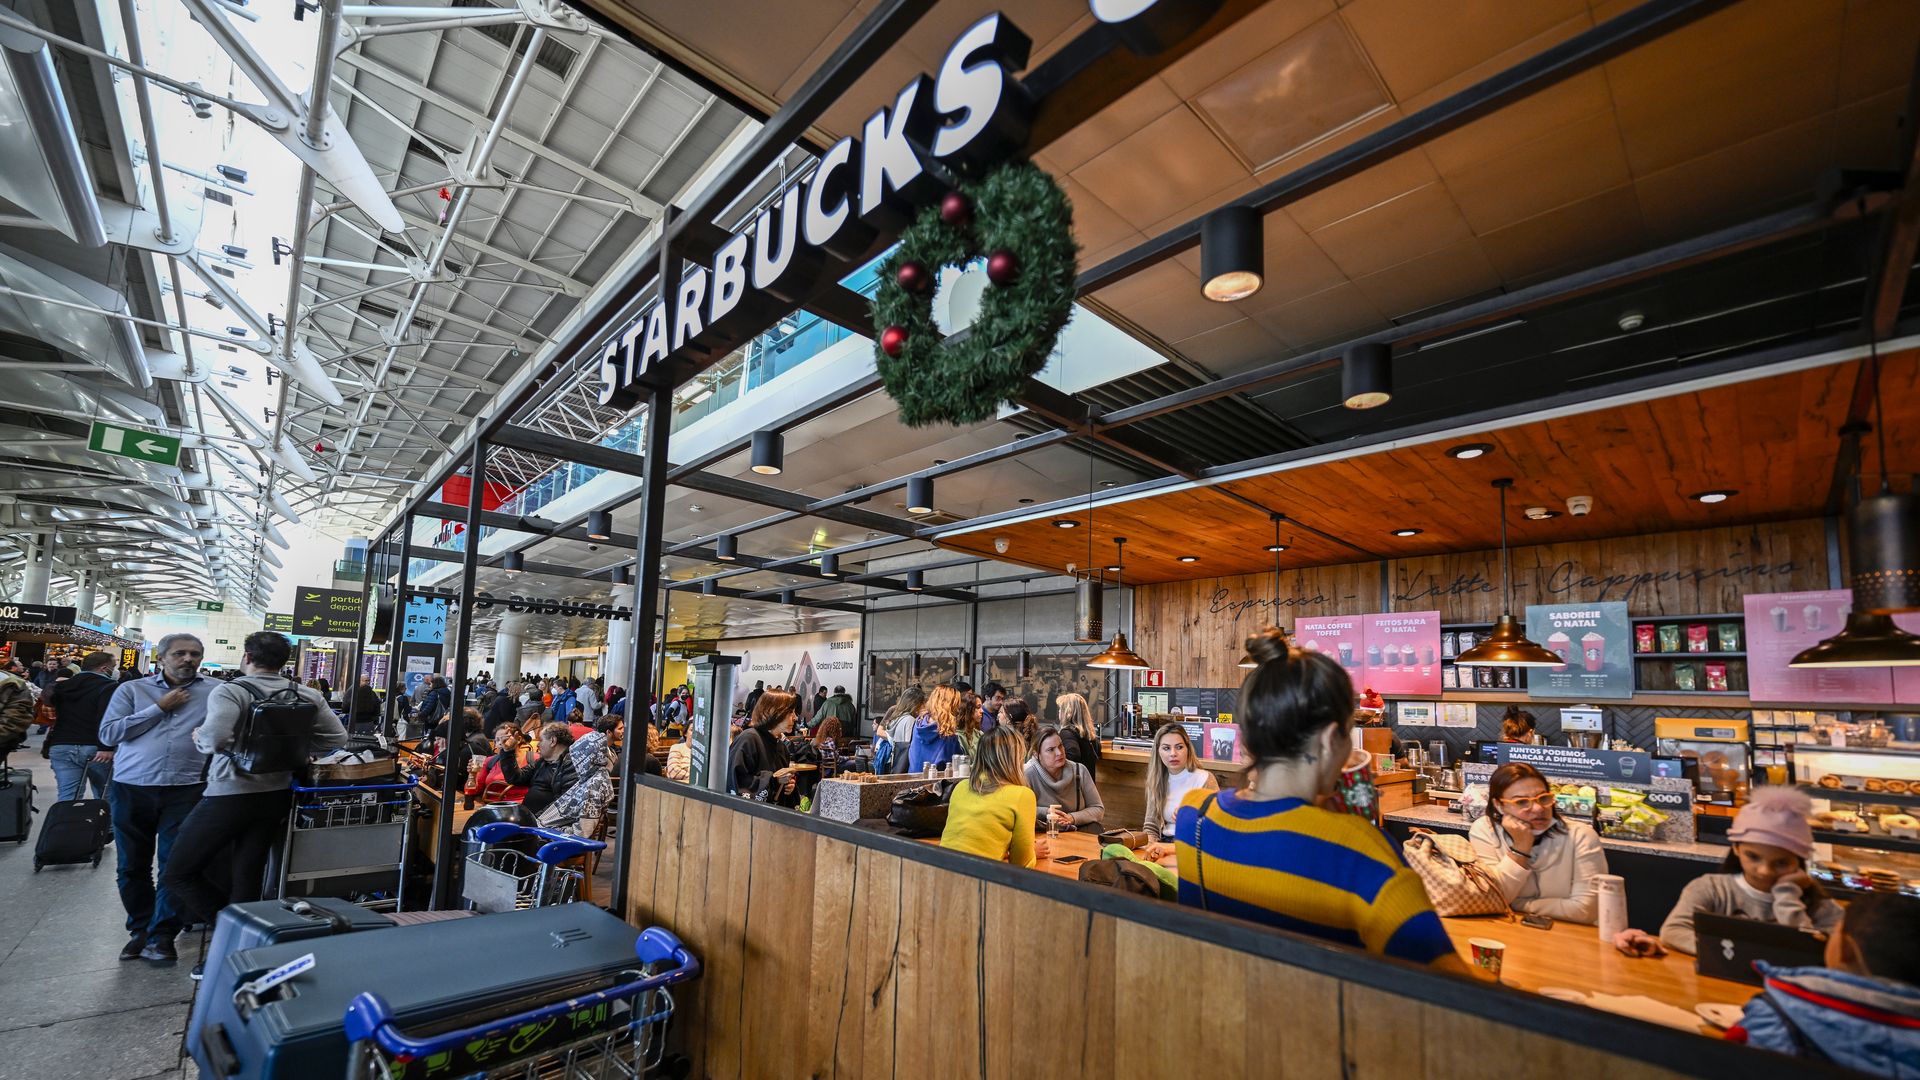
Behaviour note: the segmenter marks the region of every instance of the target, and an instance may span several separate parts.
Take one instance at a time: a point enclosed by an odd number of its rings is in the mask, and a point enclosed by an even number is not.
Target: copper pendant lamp
[[[1508,562],[1507,528],[1505,512],[1507,490],[1514,483],[1509,477],[1493,480],[1493,485],[1499,492],[1501,536],[1501,570],[1503,593],[1503,611],[1489,636],[1459,655],[1455,661],[1457,665],[1476,666],[1526,667],[1560,666],[1565,662],[1560,656],[1527,638],[1519,622],[1511,612],[1511,583]]]
[[[1124,633],[1116,631],[1111,642],[1103,652],[1087,660],[1084,666],[1095,668],[1138,670],[1149,669],[1152,665],[1130,648]],[[1116,549],[1115,583],[1120,585],[1124,568],[1123,555],[1124,537],[1115,537]]]
[[[1880,392],[1880,362],[1876,346],[1872,350],[1875,420],[1874,426],[1879,442],[1880,487],[1877,495],[1859,498],[1848,513],[1849,545],[1853,607],[1841,632],[1798,653],[1788,664],[1793,668],[1834,668],[1920,666],[1920,637],[1899,628],[1890,617],[1893,613],[1920,610],[1920,494],[1894,492],[1889,478]]]
[[[1275,542],[1269,549],[1274,555],[1274,569],[1272,605],[1270,614],[1277,612],[1280,591],[1281,571],[1280,553],[1285,549],[1280,540],[1280,528],[1283,515],[1276,513],[1270,515],[1274,525],[1275,535]],[[1238,667],[1245,669],[1253,669],[1259,667],[1259,662],[1247,651],[1238,662]],[[1263,633],[1280,633],[1284,639],[1288,636],[1277,625],[1277,618],[1273,618]]]

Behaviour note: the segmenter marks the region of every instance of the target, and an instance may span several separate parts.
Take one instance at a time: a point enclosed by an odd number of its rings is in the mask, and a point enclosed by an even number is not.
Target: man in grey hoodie
[[[262,630],[247,637],[243,645],[243,677],[218,687],[208,699],[205,722],[191,732],[196,748],[211,755],[205,796],[182,823],[166,866],[164,884],[177,907],[192,920],[210,924],[224,905],[258,899],[268,851],[281,832],[290,809],[291,771],[251,773],[241,770],[231,755],[236,727],[258,702],[292,688],[300,701],[313,707],[310,753],[324,753],[346,745],[347,733],[320,693],[282,675],[293,646],[282,634]]]

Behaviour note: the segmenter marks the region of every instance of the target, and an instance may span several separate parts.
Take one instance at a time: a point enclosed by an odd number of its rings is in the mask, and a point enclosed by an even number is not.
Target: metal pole
[[[384,534],[369,544],[363,566],[362,612],[355,643],[353,669],[347,673],[343,694],[347,707],[349,729],[355,716],[354,701],[357,695],[359,677],[366,665],[371,623],[377,615],[377,603],[373,589],[378,557],[385,538]]]
[[[409,508],[404,510],[396,528],[399,540],[397,589],[395,597],[395,606],[389,628],[389,669],[388,692],[382,713],[390,714],[404,687],[403,663],[404,659],[402,620],[406,601],[410,560],[410,537],[413,511]],[[391,735],[397,739],[401,733],[397,719]],[[382,726],[384,730],[388,721],[383,715]]]
[[[660,610],[660,561],[662,557],[665,497],[669,467],[668,448],[671,425],[673,386],[654,386],[649,396],[635,568],[635,588],[632,617],[636,632],[630,688],[654,686],[664,663],[655,668],[654,656],[656,638],[655,626]],[[635,845],[640,841],[632,828],[635,787],[643,771],[646,731],[651,719],[643,701],[628,705],[628,721],[619,764],[619,827],[611,907],[618,914],[627,917],[628,882]],[[659,295],[672,296],[678,289],[678,259],[670,267],[662,266],[661,282],[671,281],[674,288]]]
[[[455,826],[456,792],[464,787],[467,756],[464,704],[469,675],[469,648],[472,635],[484,491],[487,442],[476,439],[472,452],[470,474],[471,481],[463,552],[458,631],[453,676],[453,702],[449,711],[446,763],[441,785],[439,817],[440,835],[430,910],[439,910],[456,902],[459,892],[457,868],[460,859],[459,830]],[[396,606],[395,623],[400,626],[404,602]]]

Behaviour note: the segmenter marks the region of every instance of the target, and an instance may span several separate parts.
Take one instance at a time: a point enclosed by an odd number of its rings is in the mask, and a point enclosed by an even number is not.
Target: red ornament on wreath
[[[943,223],[956,228],[963,228],[972,222],[973,210],[971,201],[961,192],[955,191],[947,194],[942,201],[940,209],[940,218]]]
[[[901,264],[896,275],[897,283],[904,289],[911,293],[918,294],[925,292],[932,282],[932,276],[925,264],[915,261],[908,261]]]
[[[1002,249],[994,252],[989,256],[986,269],[989,280],[993,285],[1004,287],[1018,280],[1020,272],[1019,259],[1010,251]]]
[[[1013,160],[971,180],[919,213],[881,266],[872,306],[874,326],[883,328],[875,346],[876,364],[887,392],[898,405],[897,419],[907,427],[977,423],[991,418],[1045,365],[1072,310],[1076,265],[1070,202],[1052,178],[1029,162]],[[948,335],[934,317],[933,285],[948,267],[963,271],[984,263],[993,287],[984,290],[968,333]]]

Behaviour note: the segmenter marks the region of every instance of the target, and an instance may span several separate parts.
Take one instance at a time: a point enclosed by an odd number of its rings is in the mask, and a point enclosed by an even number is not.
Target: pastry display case
[[[1920,896],[1920,750],[1899,749],[1884,745],[1856,745],[1853,739],[1865,732],[1842,734],[1842,745],[1807,741],[1793,746],[1794,782],[1814,799],[1813,831],[1818,844],[1830,846],[1830,851],[1819,853],[1809,866],[1810,873],[1824,884],[1839,890],[1872,890]]]

